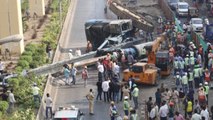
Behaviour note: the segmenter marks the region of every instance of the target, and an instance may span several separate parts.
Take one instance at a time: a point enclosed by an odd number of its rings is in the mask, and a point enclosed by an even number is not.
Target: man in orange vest
[[[205,71],[205,80],[206,82],[210,82],[210,73],[207,68]]]

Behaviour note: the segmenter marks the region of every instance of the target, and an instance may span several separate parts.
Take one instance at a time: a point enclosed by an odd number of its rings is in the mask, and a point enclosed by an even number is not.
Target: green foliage
[[[20,110],[15,112],[12,117],[8,118],[8,120],[36,120],[36,117],[33,109],[27,109],[25,110]]]
[[[35,52],[38,46],[35,44],[29,43],[31,44],[27,44],[25,47],[25,51],[28,51],[29,53],[29,51],[33,53]]]
[[[28,62],[28,63],[32,62],[32,56],[24,55],[23,54],[20,58],[20,60],[24,60]]]
[[[22,67],[24,69],[28,69],[29,67],[29,62],[28,62],[25,60],[19,60],[18,62],[18,66]]]
[[[32,52],[30,51],[25,51],[21,54],[23,55],[27,55],[32,56]]]
[[[23,70],[24,69],[20,66],[16,66],[15,71],[17,73],[21,73]]]
[[[4,101],[0,101],[0,111],[3,113],[5,113],[9,105],[8,102]]]

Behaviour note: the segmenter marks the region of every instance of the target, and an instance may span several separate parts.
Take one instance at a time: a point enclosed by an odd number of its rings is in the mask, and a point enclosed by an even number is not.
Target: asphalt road
[[[69,22],[67,25],[69,30],[65,31],[61,31],[66,33],[64,38],[66,39],[65,42],[61,43],[61,45],[66,51],[71,48],[71,49],[75,50],[77,48],[82,48],[86,47],[86,38],[84,30],[84,24],[87,20],[92,19],[116,19],[116,16],[115,16],[108,10],[107,14],[104,14],[104,8],[106,4],[106,0],[72,0],[72,2],[71,3],[73,7],[70,15]],[[83,86],[83,82],[79,76],[77,79],[77,83],[76,85],[71,87],[69,86],[59,85],[60,83],[65,84],[58,78],[55,79],[58,81],[53,84],[53,88],[55,93],[53,97],[54,98],[55,98],[53,109],[55,109],[61,106],[69,107],[69,106],[73,105],[81,109],[85,113],[85,120],[107,120],[109,116],[108,114],[108,110],[109,106],[107,102],[107,104],[103,104],[103,102],[95,102],[95,115],[91,117],[88,113],[88,102],[85,97],[91,87],[92,88],[96,91],[95,86],[97,76],[95,71],[89,71],[89,76],[90,78],[88,82],[88,86],[85,88]],[[59,60],[69,59],[68,54],[67,52],[62,52]]]

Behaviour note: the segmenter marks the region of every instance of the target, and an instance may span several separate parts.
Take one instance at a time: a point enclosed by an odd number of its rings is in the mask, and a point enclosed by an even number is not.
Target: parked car
[[[189,21],[191,29],[191,30],[197,32],[202,32],[203,30],[203,20],[200,18],[191,18],[190,23]]]
[[[181,1],[178,0],[168,0],[168,3],[171,9],[174,10],[176,9],[178,1],[179,2]]]
[[[72,107],[59,107],[58,110],[55,111],[54,115],[53,119],[54,118],[53,120],[66,120],[64,119],[69,120],[84,120],[84,115],[79,109],[74,106],[70,106]]]
[[[179,2],[177,3],[176,12],[178,16],[188,16],[189,4],[185,2]]]

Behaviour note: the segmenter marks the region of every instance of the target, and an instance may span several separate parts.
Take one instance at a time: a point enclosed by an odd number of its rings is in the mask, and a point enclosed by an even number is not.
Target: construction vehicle
[[[189,7],[188,13],[189,19],[190,19],[194,17],[199,17],[199,10],[197,8],[193,7]]]
[[[109,7],[109,9],[121,19],[131,19],[134,27],[139,28],[137,29],[142,29],[142,30],[150,33],[154,31],[154,26],[152,21],[145,17],[141,15],[141,14],[134,11],[130,10],[124,6],[114,1],[110,1],[109,3],[108,1]]]
[[[138,62],[134,64],[133,64],[130,69],[127,69],[123,71],[123,77],[124,81],[128,81],[128,80],[131,75],[134,79],[134,82],[139,83],[151,85],[155,85],[157,84],[157,80],[158,70],[153,64],[149,64],[144,62]]]
[[[93,20],[88,20],[85,24],[85,30],[87,41],[91,41],[90,42],[92,45],[92,50],[94,51],[98,49],[100,49],[99,50],[103,48],[110,47],[110,45],[121,44],[119,43],[125,42],[125,38],[126,39],[129,37],[133,37],[133,35],[131,33],[133,29],[132,22],[130,19],[117,20],[95,19],[91,19]]]
[[[161,69],[160,75],[163,76],[171,75],[170,74],[172,67],[172,61],[170,61],[171,59],[169,55],[168,45],[167,47],[166,42],[169,42],[167,41],[166,40],[166,33],[165,33],[160,36],[162,37],[158,37],[154,42],[153,40],[153,44],[149,46],[146,46],[147,53],[148,59],[148,63],[153,64],[154,64],[160,69]]]
[[[206,25],[205,30],[204,34],[205,32],[205,41],[207,41],[211,43],[213,43],[213,24],[208,24],[210,25]]]

